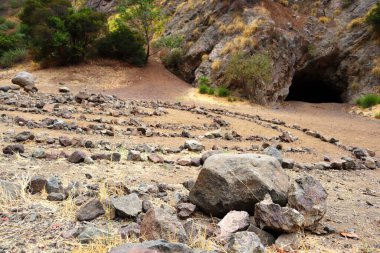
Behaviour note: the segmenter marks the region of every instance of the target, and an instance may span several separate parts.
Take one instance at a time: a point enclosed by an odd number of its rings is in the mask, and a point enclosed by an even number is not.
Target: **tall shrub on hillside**
[[[50,65],[65,65],[78,63],[84,60],[89,49],[93,44],[105,22],[105,18],[103,14],[97,13],[85,8],[75,11],[72,7],[70,1],[66,0],[27,0],[20,16],[22,23],[22,29],[29,38],[32,53],[34,60]]]
[[[254,98],[259,101],[262,96],[261,92],[263,86],[264,87],[270,83],[272,79],[272,62],[270,56],[266,53],[257,53],[252,55],[241,52],[233,54],[226,67],[225,76],[227,85],[235,88],[242,89],[244,93],[250,98]]]

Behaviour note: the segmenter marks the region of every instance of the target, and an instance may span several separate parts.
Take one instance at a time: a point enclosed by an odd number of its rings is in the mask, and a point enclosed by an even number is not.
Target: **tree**
[[[22,23],[22,29],[29,38],[31,46],[31,50],[34,60],[45,64],[62,65],[66,65],[83,61],[88,51],[88,49],[93,43],[97,37],[105,22],[105,15],[97,13],[85,8],[77,11],[72,8],[70,1],[66,0],[27,0],[20,16]]]
[[[146,48],[145,64],[147,63],[150,55],[150,44],[155,34],[156,34],[162,31],[165,19],[162,10],[155,4],[155,0],[123,0],[120,10],[121,17],[124,21],[128,23],[130,27],[136,30],[143,35],[145,40]]]

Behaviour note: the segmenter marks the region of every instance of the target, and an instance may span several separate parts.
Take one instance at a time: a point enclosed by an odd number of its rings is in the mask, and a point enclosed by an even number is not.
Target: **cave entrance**
[[[323,75],[304,73],[297,73],[293,78],[292,85],[290,86],[289,93],[285,101],[300,101],[312,103],[342,103],[343,101],[342,96],[343,90],[339,88],[339,86],[331,80],[323,78]]]
[[[335,51],[330,54],[310,62],[303,68],[295,72],[289,91],[286,101],[300,101],[312,103],[341,103],[345,102],[347,90],[347,82],[337,70],[339,63],[338,51]]]

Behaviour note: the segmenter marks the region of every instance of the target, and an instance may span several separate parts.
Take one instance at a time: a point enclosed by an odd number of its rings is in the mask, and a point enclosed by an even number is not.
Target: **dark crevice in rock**
[[[315,60],[306,65],[303,69],[296,71],[292,81],[286,101],[300,101],[314,103],[326,103],[330,102],[335,103],[342,103],[346,101],[347,86],[347,82],[339,78],[337,74],[337,69],[339,64],[339,60],[337,54],[331,54],[331,55]]]

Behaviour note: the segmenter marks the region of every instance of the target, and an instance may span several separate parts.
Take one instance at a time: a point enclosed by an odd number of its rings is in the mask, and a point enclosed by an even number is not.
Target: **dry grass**
[[[129,243],[135,243],[139,242],[139,238],[129,238],[123,239],[118,235],[114,235],[112,236],[100,238],[95,239],[93,242],[84,245],[80,243],[77,243],[72,253],[105,253],[109,252],[109,250],[122,244]]]

